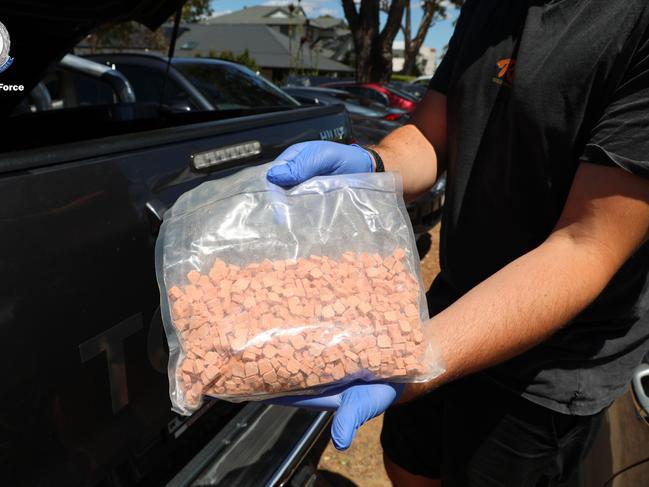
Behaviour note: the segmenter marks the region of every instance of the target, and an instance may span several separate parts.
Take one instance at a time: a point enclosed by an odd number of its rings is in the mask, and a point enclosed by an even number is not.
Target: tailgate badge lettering
[[[343,141],[345,134],[345,126],[340,126],[330,129],[325,129],[320,132],[320,140],[337,141]]]
[[[108,367],[108,371],[113,413],[116,413],[128,404],[128,393],[124,346],[125,339],[139,331],[142,327],[143,322],[141,312],[128,318],[104,332],[78,345],[82,363],[87,362],[105,352]]]

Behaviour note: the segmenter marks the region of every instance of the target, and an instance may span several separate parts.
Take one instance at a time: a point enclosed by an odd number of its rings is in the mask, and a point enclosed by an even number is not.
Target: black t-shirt
[[[441,235],[441,272],[428,295],[432,312],[436,313],[504,266],[545,241],[562,212],[579,161],[619,167],[642,177],[649,177],[649,3],[645,0],[470,0],[464,5],[447,53],[429,87],[447,95],[448,145],[448,183]],[[648,349],[649,323],[649,245],[644,245],[621,269],[597,300],[570,324],[540,346],[487,372],[491,377],[533,401],[561,412],[584,415],[600,411],[624,391],[634,369]]]

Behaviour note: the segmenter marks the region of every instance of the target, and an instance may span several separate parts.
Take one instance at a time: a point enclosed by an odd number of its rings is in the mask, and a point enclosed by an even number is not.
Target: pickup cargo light
[[[250,141],[242,143],[202,152],[192,154],[191,158],[193,167],[198,170],[206,169],[215,166],[228,162],[255,156],[261,154],[261,143],[258,141]]]

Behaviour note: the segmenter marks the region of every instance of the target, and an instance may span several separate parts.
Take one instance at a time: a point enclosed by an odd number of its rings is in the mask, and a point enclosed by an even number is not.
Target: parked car
[[[286,84],[291,86],[314,87],[330,82],[345,81],[353,82],[355,81],[353,77],[342,77],[324,76],[302,75],[289,74],[285,79]]]
[[[152,104],[163,98],[165,108],[173,112],[228,110],[240,108],[274,110],[282,107],[299,105],[295,99],[272,84],[243,66],[225,61],[203,58],[173,58],[169,67],[166,58],[156,54],[109,53],[87,56],[87,58],[118,70],[132,82],[135,95]],[[426,233],[438,220],[443,202],[443,180],[436,187],[408,206],[413,225],[418,234]],[[374,143],[396,127],[389,122],[364,119],[349,112],[353,124],[355,119],[354,135],[359,143]],[[374,109],[382,107],[383,112],[399,117],[399,121],[407,119],[409,113],[397,108],[392,108],[358,97],[352,98]],[[162,80],[167,73],[169,77],[165,85],[165,95],[162,96]],[[335,95],[350,93],[342,90],[334,90]],[[349,106],[353,110],[360,111],[364,108]],[[365,115],[371,113],[366,110]]]
[[[386,120],[386,110],[381,111],[365,107],[357,103],[358,97],[345,91],[325,88],[306,88],[284,87],[283,90],[301,103],[308,105],[324,105],[343,104],[350,115],[355,138],[361,144],[375,144],[392,131],[402,124]]]
[[[154,270],[154,246],[159,225],[178,196],[207,180],[218,180],[241,169],[271,161],[292,142],[317,139],[351,142],[351,124],[343,105],[302,107],[287,95],[237,71],[233,76],[247,91],[245,100],[215,102],[178,78],[147,77],[149,91],[141,91],[136,76],[74,55],[57,60],[95,27],[115,19],[136,18],[155,26],[178,8],[175,2],[95,2],[92,9],[37,1],[27,5],[3,7],[2,22],[11,29],[12,40],[41,39],[37,42],[23,42],[15,54],[16,61],[3,76],[3,83],[21,83],[25,90],[0,97],[3,138],[0,160],[0,251],[3,279],[0,288],[0,321],[5,345],[0,435],[0,485],[102,486],[219,485],[304,485],[314,474],[317,459],[327,440],[329,414],[253,403],[243,405],[211,400],[190,417],[178,416],[169,409],[167,355]]]
[[[428,86],[398,81],[392,81],[385,86],[390,89],[395,89],[406,93],[414,97],[418,101],[422,99],[427,90],[427,87]]]
[[[381,105],[368,100],[364,100],[346,91],[327,88],[305,88],[283,87],[284,91],[301,103],[307,105],[323,105],[344,104],[352,120],[352,126],[356,140],[361,144],[375,144],[402,124],[394,121],[386,120],[387,116],[394,114]],[[399,119],[407,120],[409,118],[404,112],[398,115]],[[361,105],[360,103],[364,103],[370,107]]]
[[[124,75],[132,85],[135,96],[139,102],[159,103],[162,99],[164,106],[175,112],[192,111],[235,110],[239,109],[295,107],[298,103],[275,85],[244,66],[223,60],[203,58],[173,58],[168,70],[167,58],[153,53],[107,53],[84,56],[88,59],[113,68]],[[165,92],[163,96],[163,85]]]
[[[400,125],[393,122],[382,120],[380,112],[376,112],[352,103],[357,97],[344,91],[317,87],[308,88],[284,87],[285,91],[302,103],[311,104],[329,105],[343,102],[346,108],[350,112],[355,139],[360,145],[377,144],[385,136]],[[424,235],[439,222],[444,199],[445,187],[445,175],[443,175],[431,189],[415,200],[407,204],[407,208],[417,239]]]
[[[406,122],[410,117],[407,111],[397,108],[393,108],[366,98],[351,93],[347,91],[333,88],[292,86],[288,85],[281,89],[297,100],[309,104],[313,104],[322,101],[323,103],[332,102],[344,103],[349,113],[357,113],[361,115],[393,122],[402,123]]]
[[[418,100],[413,96],[398,89],[399,88],[373,83],[336,82],[323,84],[320,86],[345,90],[350,92],[359,96],[365,97],[391,107],[400,108],[409,112],[413,112],[416,106]]]
[[[331,414],[253,403],[243,405],[211,400],[189,418],[172,413],[168,396],[167,353],[153,263],[156,235],[166,210],[183,193],[208,180],[218,180],[244,168],[270,161],[292,143],[316,139],[353,142],[350,118],[343,105],[305,107],[251,71],[234,64],[211,60],[173,60],[170,66],[163,57],[130,55],[99,62],[70,55],[60,58],[93,29],[108,22],[135,19],[155,28],[177,9],[177,1],[94,2],[91,8],[79,8],[76,2],[52,3],[36,0],[28,5],[3,7],[2,22],[10,28],[17,61],[3,75],[3,83],[20,83],[25,89],[0,96],[3,137],[0,160],[0,253],[4,263],[0,302],[0,324],[5,332],[5,376],[2,395],[1,485],[131,486],[186,485],[305,485],[312,481],[317,460],[329,437],[325,432]],[[199,74],[209,70],[208,79],[203,83]]]

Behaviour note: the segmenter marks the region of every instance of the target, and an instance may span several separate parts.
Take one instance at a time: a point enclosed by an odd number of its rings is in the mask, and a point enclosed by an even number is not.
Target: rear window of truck
[[[198,63],[184,62],[180,63],[174,63],[174,67],[180,71],[217,109],[232,109],[287,106],[293,107],[297,105],[295,101],[269,82],[244,68],[232,66],[222,63],[196,62]]]

